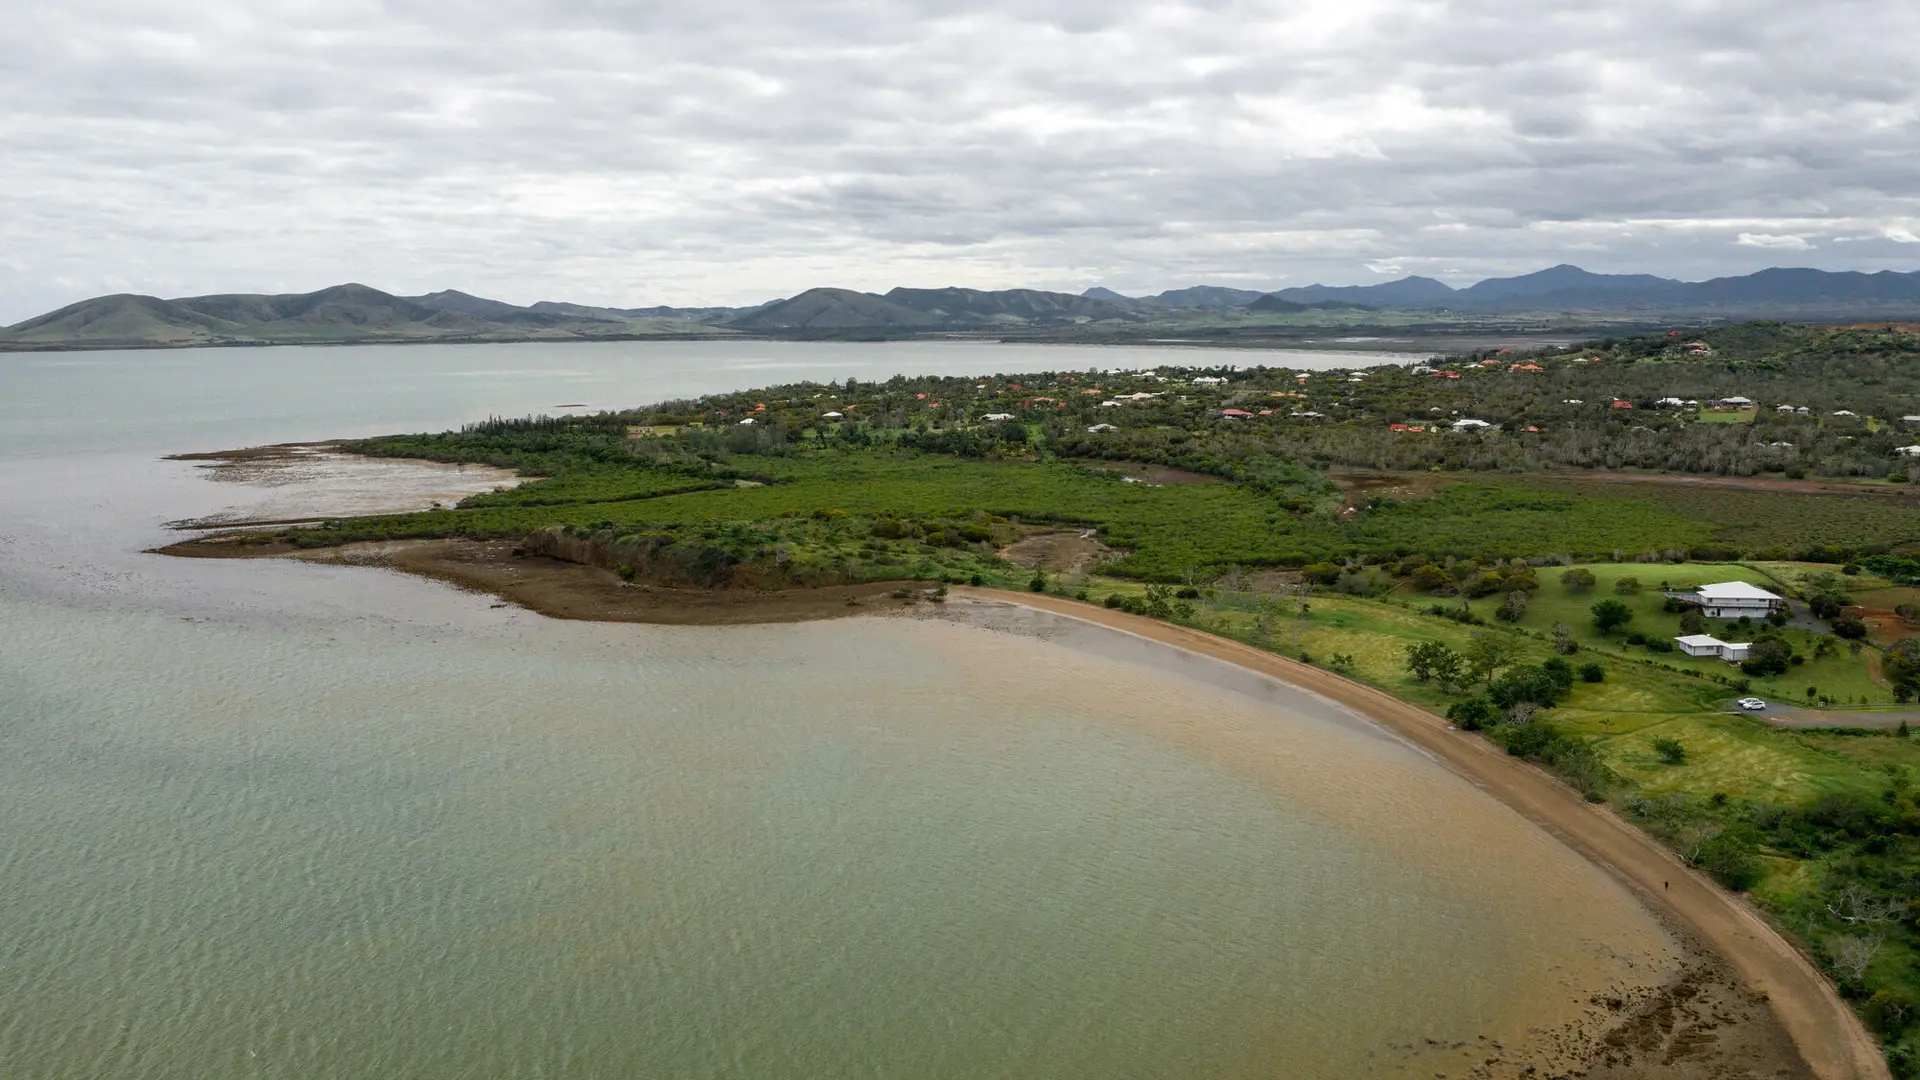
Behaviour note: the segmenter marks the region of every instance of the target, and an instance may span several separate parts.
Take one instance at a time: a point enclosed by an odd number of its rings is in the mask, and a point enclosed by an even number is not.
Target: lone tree
[[[1685,762],[1687,753],[1684,745],[1675,739],[1662,737],[1653,740],[1653,747],[1661,762],[1668,765],[1679,765]]]
[[[1518,655],[1518,646],[1508,634],[1495,631],[1481,630],[1473,633],[1464,657],[1468,674],[1473,680],[1491,683],[1498,671],[1510,665]]]
[[[1528,592],[1516,590],[1508,593],[1495,613],[1500,620],[1510,622],[1519,622],[1524,615],[1530,598]]]
[[[1464,664],[1463,658],[1446,644],[1438,641],[1423,641],[1408,645],[1406,649],[1408,671],[1419,681],[1438,680],[1444,687],[1459,683]]]
[[[1568,590],[1577,593],[1589,591],[1595,587],[1597,579],[1591,571],[1583,568],[1568,569],[1560,575],[1560,581]]]
[[[1614,630],[1631,622],[1634,616],[1632,610],[1622,601],[1615,599],[1604,599],[1591,606],[1594,624],[1603,634],[1609,634]]]

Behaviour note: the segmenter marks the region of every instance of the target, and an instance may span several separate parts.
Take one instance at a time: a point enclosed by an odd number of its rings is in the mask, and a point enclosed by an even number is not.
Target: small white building
[[[749,417],[739,421],[739,426],[748,426],[756,424],[758,422],[753,418]]]
[[[1746,659],[1752,643],[1727,643],[1708,635],[1700,634],[1676,637],[1674,640],[1683,654],[1694,657],[1711,657],[1736,662]]]
[[[1733,396],[1720,399],[1713,404],[1717,406],[1742,409],[1752,406],[1756,403],[1751,399],[1743,396]]]
[[[1841,409],[1843,410],[1837,410],[1831,415],[1838,417],[1853,417],[1857,415],[1856,413],[1850,410]]]
[[[1213,377],[1201,376],[1191,380],[1193,385],[1200,386],[1206,386],[1221,385],[1228,381],[1222,377]]]
[[[1655,404],[1661,407],[1679,408],[1687,405],[1686,400],[1675,397],[1665,397],[1658,400]]]
[[[843,418],[843,414],[837,411],[830,411],[823,414],[821,418],[829,420],[838,420]]]
[[[1100,423],[1091,426],[1086,429],[1090,433],[1102,433],[1117,430],[1114,424]]]
[[[1776,407],[1776,412],[1784,414],[1791,414],[1795,412],[1795,407],[1789,404],[1782,404]]]
[[[1910,457],[1920,457],[1920,444],[1912,445],[1894,448],[1894,453]]]
[[[1485,421],[1469,418],[1464,418],[1453,422],[1452,429],[1456,432],[1471,432],[1489,429],[1494,425]]]
[[[1784,598],[1749,583],[1737,581],[1700,586],[1694,598],[1700,605],[1705,616],[1715,618],[1763,617],[1786,606]]]

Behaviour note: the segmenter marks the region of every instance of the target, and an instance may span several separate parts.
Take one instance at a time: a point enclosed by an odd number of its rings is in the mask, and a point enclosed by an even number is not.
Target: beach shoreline
[[[1456,729],[1432,713],[1340,675],[1202,631],[1054,596],[962,587],[953,592],[959,598],[1024,607],[1096,625],[1255,672],[1334,703],[1387,730],[1421,750],[1542,829],[1623,884],[1646,905],[1731,966],[1748,988],[1763,997],[1814,1075],[1822,1080],[1884,1080],[1891,1075],[1873,1039],[1820,973],[1742,897],[1726,891],[1604,806],[1589,804],[1571,787],[1484,739]]]
[[[611,571],[518,552],[513,541],[421,540],[374,542],[305,550],[288,545],[240,545],[216,535],[156,549],[158,553],[196,557],[285,557],[322,564],[381,568],[432,578],[555,618],[676,625],[740,625],[907,613],[959,617],[966,608],[1020,608],[1117,632],[1159,647],[1220,662],[1332,703],[1411,745],[1490,795],[1613,877],[1701,954],[1675,985],[1655,989],[1607,1031],[1579,1034],[1594,1050],[1583,1075],[1594,1077],[1812,1076],[1822,1080],[1887,1080],[1890,1074],[1877,1045],[1823,976],[1743,898],[1721,889],[1640,830],[1543,771],[1416,706],[1328,671],[1191,628],[1055,596],[964,586],[952,587],[949,605],[932,603],[938,587],[906,580],[775,591],[677,589],[625,582]],[[1640,1072],[1622,1046],[1633,1041],[1644,1056],[1670,1037],[1674,1001],[1707,999],[1701,989],[1716,984],[1715,961],[1732,973],[1718,1004],[1722,1013],[1737,1010],[1744,995],[1773,1017],[1805,1065],[1747,1072],[1681,1071],[1670,1058],[1657,1073]]]

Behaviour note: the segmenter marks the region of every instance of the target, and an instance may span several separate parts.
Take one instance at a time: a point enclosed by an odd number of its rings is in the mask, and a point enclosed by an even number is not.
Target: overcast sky
[[[1256,287],[1381,281],[1413,272],[1459,283],[1561,263],[1696,279],[1778,265],[1910,270],[1920,266],[1920,4],[1907,0],[987,0],[464,0],[195,0],[28,0],[9,7],[0,76],[0,323],[104,292],[302,291],[351,279],[401,293],[452,287],[521,303],[550,298],[616,304],[756,302],[818,284],[1081,288],[1100,283],[1135,293],[1208,281]]]

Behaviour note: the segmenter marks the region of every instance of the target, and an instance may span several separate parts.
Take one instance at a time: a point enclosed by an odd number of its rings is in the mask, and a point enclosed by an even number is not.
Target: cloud
[[[1784,235],[1743,232],[1739,234],[1736,242],[1740,245],[1773,250],[1794,251],[1811,250],[1816,246],[1804,237],[1793,235]]]
[[[0,62],[0,322],[94,293],[305,289],[351,279],[405,292],[453,286],[523,302],[753,302],[818,283],[1157,288],[1211,279],[1287,283],[1377,281],[1376,266],[1461,279],[1529,270],[1574,257],[1589,268],[1698,278],[1751,271],[1812,236],[1864,237],[1824,252],[1834,268],[1912,269],[1909,223],[1920,216],[1920,91],[1903,46],[1920,33],[1920,6],[1897,0],[1675,4],[1665,0],[1573,0],[1520,13],[1506,0],[866,0],[710,0],[689,6],[629,0],[214,0],[188,5],[69,0],[9,12],[10,38],[35,43]]]

